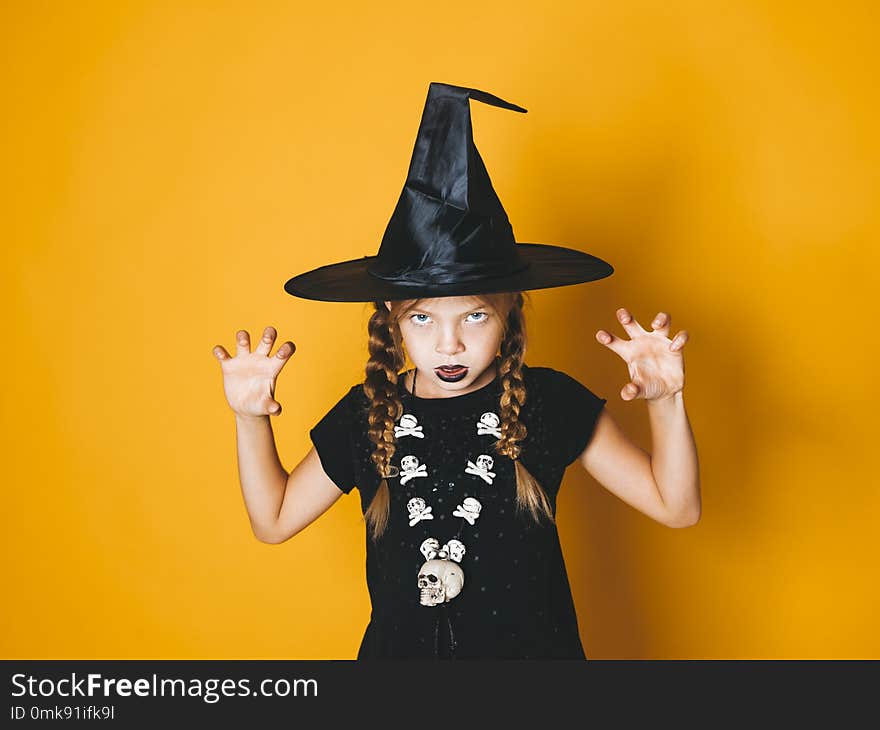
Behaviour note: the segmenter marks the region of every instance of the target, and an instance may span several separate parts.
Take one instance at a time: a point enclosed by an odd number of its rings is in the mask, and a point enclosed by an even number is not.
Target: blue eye
[[[428,323],[432,320],[429,315],[422,313],[410,314],[410,321],[417,325],[423,325]],[[467,320],[472,323],[480,323],[486,321],[489,316],[486,312],[472,312],[467,316]],[[477,319],[471,319],[475,317]]]

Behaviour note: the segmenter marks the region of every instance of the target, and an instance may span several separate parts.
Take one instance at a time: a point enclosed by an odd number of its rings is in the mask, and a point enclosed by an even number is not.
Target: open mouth
[[[468,368],[460,365],[456,365],[454,366],[443,366],[435,368],[435,372],[439,378],[445,382],[457,382],[463,379],[468,374]]]

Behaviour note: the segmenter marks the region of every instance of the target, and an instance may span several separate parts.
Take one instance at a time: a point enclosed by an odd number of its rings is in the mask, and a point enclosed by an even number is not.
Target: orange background
[[[613,312],[626,305],[646,327],[657,310],[671,312],[673,332],[687,328],[685,401],[700,452],[703,520],[687,530],[664,528],[613,497],[576,466],[569,470],[559,500],[559,526],[586,652],[590,658],[879,658],[876,534],[878,526],[876,340],[870,333],[878,276],[876,8],[869,2],[620,2],[510,3],[483,3],[9,2],[2,11],[4,305],[6,312],[3,400],[4,486],[2,653],[5,658],[353,658],[368,618],[361,515],[356,491],[290,542],[272,547],[251,535],[237,479],[233,416],[225,401],[215,343],[234,351],[234,331],[273,325],[299,348],[277,383],[284,414],[273,422],[283,464],[290,471],[309,447],[308,430],[364,372],[367,307],[296,300],[281,290],[288,276],[326,263],[375,253],[404,180],[428,85],[433,80],[485,89],[530,110],[525,116],[472,103],[475,138],[520,241],[569,245],[605,258],[617,269],[608,280],[532,294],[528,363],[563,369],[609,400],[609,409],[635,441],[651,449],[645,403],[619,398],[628,376],[623,361],[594,339],[599,327],[624,335]]]

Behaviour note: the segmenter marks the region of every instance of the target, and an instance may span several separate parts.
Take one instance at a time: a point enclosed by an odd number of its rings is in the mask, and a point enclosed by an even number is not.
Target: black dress
[[[358,659],[585,659],[556,526],[545,519],[539,525],[526,513],[516,514],[514,463],[491,448],[498,438],[501,390],[498,378],[476,391],[448,398],[423,399],[406,391],[403,376],[398,381],[404,411],[396,426],[396,451],[390,463],[401,472],[387,481],[391,492],[389,520],[384,535],[375,543],[366,535],[366,575],[373,610],[358,653]],[[520,460],[545,490],[555,516],[556,499],[564,471],[588,444],[605,401],[567,374],[547,367],[523,367],[527,397],[519,417],[528,430]],[[327,474],[345,494],[357,485],[365,512],[380,482],[370,457],[374,448],[367,435],[366,415],[369,405],[360,383],[352,387],[309,433]],[[467,550],[459,562],[465,576],[460,594],[439,606],[422,606],[417,578],[428,555],[421,550],[426,539],[434,537],[440,546],[457,538]]]

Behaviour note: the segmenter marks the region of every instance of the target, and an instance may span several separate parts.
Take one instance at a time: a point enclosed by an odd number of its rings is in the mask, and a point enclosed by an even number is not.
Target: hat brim
[[[528,268],[504,277],[484,277],[477,280],[445,284],[409,285],[397,284],[374,277],[366,271],[376,257],[370,256],[328,265],[298,275],[285,282],[284,289],[289,295],[317,301],[359,302],[483,294],[513,291],[525,291],[572,285],[601,279],[610,276],[614,270],[610,264],[595,256],[573,249],[548,244],[516,243],[520,259],[528,263]]]

